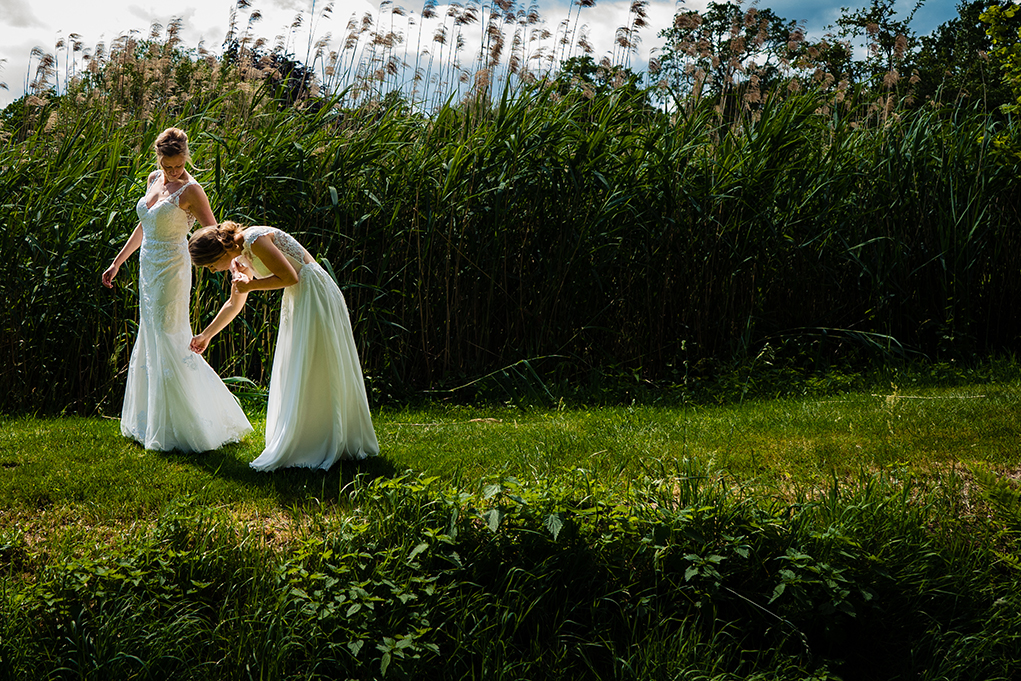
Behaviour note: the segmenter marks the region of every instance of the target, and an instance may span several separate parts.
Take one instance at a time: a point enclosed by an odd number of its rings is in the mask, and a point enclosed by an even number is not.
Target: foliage
[[[490,111],[450,106],[429,119],[381,111],[267,109],[252,119],[240,102],[269,103],[264,93],[224,92],[215,107],[175,121],[193,132],[195,160],[218,217],[280,226],[330,262],[345,289],[375,398],[387,400],[426,388],[453,387],[528,358],[539,375],[573,377],[616,365],[658,382],[675,367],[758,352],[765,340],[845,336],[845,331],[875,333],[936,356],[1004,348],[1016,329],[1010,225],[1017,210],[1013,158],[996,154],[997,143],[1010,150],[1014,131],[973,112],[866,112],[881,129],[837,114],[843,105],[823,95],[805,94],[765,103],[756,120],[723,126],[709,102],[681,117],[633,117],[637,105],[621,93],[590,100],[579,94],[555,100],[550,89],[522,93]],[[119,375],[133,337],[133,287],[129,269],[116,293],[96,292],[94,281],[135,224],[129,212],[148,168],[152,138],[168,119],[122,125],[120,116],[82,110],[63,98],[53,130],[37,130],[24,145],[10,144],[5,152],[3,249],[17,265],[5,281],[4,386],[10,401],[2,407],[90,410],[118,392]],[[220,372],[265,383],[274,336],[275,297],[260,297],[210,354]],[[225,291],[215,278],[196,273],[194,320],[197,325],[219,306]]]
[[[282,544],[260,540],[261,529],[186,501],[168,506],[154,526],[120,533],[114,544],[79,552],[3,554],[1,665],[8,675],[47,677],[54,674],[227,679],[254,676],[289,678],[667,678],[682,673],[724,678],[1007,678],[1018,661],[1017,570],[1002,569],[982,542],[971,541],[986,528],[946,512],[956,498],[945,488],[894,475],[833,486],[790,503],[734,484],[693,460],[685,460],[658,476],[610,486],[581,472],[529,483],[504,477],[473,493],[413,475],[354,482],[340,492],[349,513],[333,515],[309,509],[285,525]],[[999,553],[1017,557],[1016,539],[1000,544]]]
[[[707,377],[771,351],[797,366],[847,366],[919,353],[939,362],[1009,349],[1021,326],[1016,303],[1017,127],[980,106],[918,107],[900,78],[872,88],[838,80],[839,47],[771,33],[755,46],[773,15],[720,5],[713,10],[714,48],[691,57],[735,69],[728,101],[677,97],[670,113],[649,106],[656,99],[622,63],[596,64],[588,56],[567,57],[563,77],[486,84],[429,109],[400,90],[318,97],[307,81],[315,66],[280,81],[279,68],[299,65],[235,32],[228,60],[181,48],[174,24],[142,41],[126,37],[65,75],[63,95],[45,89],[57,61],[40,58],[39,89],[8,109],[0,155],[1,252],[13,265],[0,290],[9,307],[0,322],[2,410],[93,413],[115,411],[135,326],[134,278],[129,264],[113,292],[96,288],[96,279],[135,226],[131,209],[152,162],[151,144],[159,129],[175,123],[191,133],[194,167],[218,218],[273,225],[292,232],[333,271],[347,296],[373,401],[393,403],[441,390],[466,400],[485,393],[494,376],[553,403],[576,387],[617,375],[637,384],[668,385],[688,367]],[[242,319],[220,337],[208,355],[219,373],[266,384],[275,337],[276,295],[255,296]],[[220,305],[226,292],[222,280],[196,272],[192,318],[198,326]],[[768,45],[771,68],[788,64],[754,94],[748,67]]]
[[[980,17],[981,21],[988,26],[987,32],[992,44],[992,54],[1003,72],[1004,83],[1010,87],[1016,98],[1016,102],[1010,106],[1004,105],[1004,111],[1016,113],[1021,112],[1021,11],[1021,7],[1016,3],[1007,3],[1002,5],[992,4]]]
[[[959,3],[959,17],[943,24],[930,35],[920,37],[920,49],[914,58],[919,74],[917,93],[919,101],[954,103],[960,101],[982,101],[985,110],[993,111],[1010,100],[1010,91],[999,77],[995,64],[991,62],[992,43],[980,18],[990,3],[983,0]]]

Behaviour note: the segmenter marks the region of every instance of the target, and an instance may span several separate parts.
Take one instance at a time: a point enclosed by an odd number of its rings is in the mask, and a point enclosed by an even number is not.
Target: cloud
[[[589,39],[595,49],[593,57],[597,63],[602,56],[612,55],[615,49],[614,38],[617,29],[628,25],[631,19],[630,10],[632,4],[630,0],[616,0],[618,1],[598,3],[595,7],[582,9],[578,16],[580,24],[587,27]],[[660,31],[669,27],[679,7],[671,0],[652,0],[646,8],[646,19],[648,25],[638,29],[638,46],[631,58],[632,68],[644,69],[650,57],[654,56],[653,51],[662,46],[662,40],[659,36]],[[685,4],[685,10],[704,10],[705,0]]]
[[[31,64],[29,56],[33,48],[39,46],[39,42],[29,39],[7,45],[10,56],[0,54],[0,58],[6,58],[8,62],[0,64],[0,81],[8,86],[7,90],[0,89],[0,106],[4,106],[23,94],[24,87],[34,74],[30,72]]]
[[[0,12],[5,18],[3,23],[15,28],[40,28],[46,25],[34,15],[28,0],[0,0]]]
[[[269,0],[265,4],[269,5],[271,9],[285,11],[294,14],[301,12],[308,14],[312,9],[313,4],[317,4],[316,10],[320,10],[327,3],[319,2],[313,2],[313,0]],[[258,3],[255,8],[264,7],[263,3]]]
[[[140,20],[150,26],[156,19],[156,14],[150,9],[148,9],[136,4],[131,4],[127,6],[127,13],[136,19]],[[131,22],[136,24],[138,22]]]
[[[770,2],[760,3],[760,8],[769,8],[778,16],[789,21],[794,21],[805,26],[808,33],[814,37],[820,37],[827,26],[835,23],[841,12],[841,5],[855,5],[856,3],[826,1],[822,2],[807,3],[802,0],[773,0]]]

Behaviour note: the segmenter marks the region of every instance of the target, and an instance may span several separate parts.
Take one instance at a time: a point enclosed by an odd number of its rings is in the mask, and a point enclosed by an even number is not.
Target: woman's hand
[[[231,273],[232,281],[250,281],[252,278],[251,274],[247,268],[245,267],[235,259],[231,261],[229,270]]]
[[[113,288],[113,281],[119,271],[119,266],[114,262],[102,275],[102,284],[108,288]]]
[[[232,290],[238,293],[243,294],[252,290],[250,284],[253,278],[236,260],[231,262],[230,270],[232,279]]]
[[[190,343],[190,349],[197,354],[202,354],[208,346],[211,339],[203,333],[196,336],[194,336]]]
[[[130,255],[140,248],[143,237],[143,231],[140,222],[135,228],[131,235],[108,269],[102,275],[102,284],[108,288],[112,288],[114,279],[118,273],[120,267],[127,259]]]

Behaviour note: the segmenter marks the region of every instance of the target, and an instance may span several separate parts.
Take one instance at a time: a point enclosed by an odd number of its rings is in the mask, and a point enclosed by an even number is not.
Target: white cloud
[[[628,0],[598,3],[595,7],[581,9],[580,20],[583,26],[587,26],[591,41],[595,49],[593,57],[597,62],[604,56],[611,56],[614,51],[614,39],[618,28],[628,26],[630,17],[629,11],[632,3]],[[648,25],[638,30],[638,34],[640,39],[636,53],[632,56],[632,67],[637,63],[644,67],[653,55],[653,50],[661,45],[661,41],[658,37],[659,32],[671,24],[674,16],[678,10],[678,6],[671,0],[652,0],[646,9]],[[683,6],[685,10],[703,10],[709,0],[699,0]]]
[[[0,13],[6,17],[5,22],[15,28],[26,28],[41,27],[46,26],[44,22],[37,18],[33,12],[28,0],[0,0]]]

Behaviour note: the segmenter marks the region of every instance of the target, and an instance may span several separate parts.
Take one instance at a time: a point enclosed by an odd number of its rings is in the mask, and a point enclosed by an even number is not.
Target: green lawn
[[[241,443],[203,454],[149,452],[119,434],[119,421],[110,418],[34,417],[5,418],[0,426],[0,527],[45,513],[52,517],[99,523],[150,517],[172,500],[186,496],[207,504],[265,513],[310,502],[335,503],[341,487],[358,475],[391,477],[409,471],[435,477],[470,492],[506,475],[526,480],[552,479],[579,468],[603,482],[671,474],[683,459],[692,458],[739,483],[753,482],[782,489],[813,487],[830,479],[903,466],[920,475],[976,464],[1001,472],[1017,472],[1021,464],[1018,448],[1021,382],[850,393],[831,397],[753,401],[735,405],[662,407],[638,406],[556,410],[438,406],[415,409],[378,411],[374,415],[382,456],[363,462],[345,462],[328,472],[293,469],[259,474],[246,465],[260,453],[265,416],[251,412],[256,431]]]

